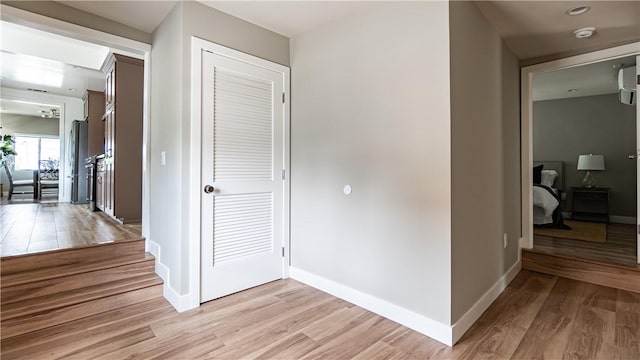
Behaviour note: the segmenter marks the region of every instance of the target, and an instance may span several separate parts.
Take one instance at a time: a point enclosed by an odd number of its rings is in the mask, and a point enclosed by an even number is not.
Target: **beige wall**
[[[577,161],[579,154],[604,154],[606,170],[593,173],[599,186],[610,188],[610,215],[636,217],[636,161],[627,159],[629,155],[634,155],[636,147],[636,120],[635,107],[621,104],[616,93],[596,96],[533,102],[533,151],[534,161],[563,161],[565,165],[565,186],[569,197],[565,204],[566,211],[571,209],[571,193],[569,188],[581,186],[585,171],[577,171]]]
[[[291,49],[292,84],[291,219],[291,265],[295,267],[371,295],[445,324],[450,321],[450,169],[448,4],[444,2],[416,2],[381,5],[372,10],[338,20],[292,38]],[[347,197],[342,190],[347,183],[352,186],[353,194]]]
[[[51,119],[34,116],[7,114],[2,114],[2,129],[0,132],[3,134],[10,134],[12,135],[16,133],[23,134],[33,134],[42,135],[59,136],[59,119]]]
[[[181,273],[183,257],[181,235],[182,220],[181,215],[181,203],[183,195],[182,176],[183,169],[181,164],[182,140],[181,134],[183,121],[182,116],[182,52],[182,37],[183,7],[176,5],[153,34],[153,44],[151,54],[151,115],[149,144],[150,158],[149,166],[150,186],[150,211],[149,218],[150,240],[162,246],[159,260],[171,270],[171,276],[168,280],[171,287],[175,289],[181,289]],[[166,167],[160,164],[160,151],[166,151]]]
[[[452,324],[456,321],[516,263],[518,254],[518,240],[520,236],[519,97],[519,70],[518,61],[473,2],[450,2],[451,82],[452,234]],[[509,243],[507,248],[503,250],[503,233],[508,233]]]
[[[151,203],[151,240],[161,246],[161,261],[170,271],[170,286],[180,294],[189,292],[188,274],[189,226],[189,194],[190,170],[191,62],[191,37],[194,36],[281,64],[288,65],[289,49],[289,39],[196,2],[189,1],[178,3],[153,34],[151,89],[151,161],[150,165],[151,183],[150,195]],[[167,166],[160,166],[160,151],[166,151]]]

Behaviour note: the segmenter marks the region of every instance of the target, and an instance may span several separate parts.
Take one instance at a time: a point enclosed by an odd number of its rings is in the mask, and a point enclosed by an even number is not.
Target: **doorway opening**
[[[638,105],[622,104],[617,80],[620,69],[637,69],[638,43],[528,67],[522,69],[522,231],[521,247],[539,252],[638,269],[638,244],[640,240],[636,230],[638,222],[638,173],[637,158],[640,141],[638,137]],[[587,171],[597,178],[596,184],[584,180]],[[548,211],[544,210],[546,198],[550,198]]]
[[[3,203],[11,206],[2,206],[2,257],[144,237],[148,232],[148,201],[146,197],[148,186],[144,165],[148,154],[143,152],[147,138],[148,120],[148,92],[145,87],[149,69],[142,64],[149,59],[150,45],[102,33],[8,7],[2,22],[3,38],[7,31],[12,33],[11,41],[3,42],[2,57],[16,61],[2,61],[2,86],[3,120],[0,135],[11,135],[17,154],[9,157],[11,171],[18,172],[31,172],[34,185],[30,190],[12,194],[12,200],[8,199],[8,178],[2,168]],[[113,134],[104,131],[107,106],[104,95],[107,88],[106,73],[112,54],[118,54],[140,64],[136,77],[139,81],[137,96],[124,95],[135,99],[139,111],[135,115],[139,126],[133,147],[140,153],[139,160],[133,167],[139,180],[135,192],[138,196],[137,215],[122,215],[95,207],[96,191],[100,191],[97,175],[101,159],[111,164],[115,162],[114,148],[104,149],[108,139],[113,140]],[[57,119],[56,143],[41,123],[35,130],[23,130],[25,122],[15,125],[6,121],[10,116],[4,114],[4,103],[29,104],[40,112],[29,118],[48,120]],[[102,94],[101,100],[90,95],[95,94]],[[12,49],[15,42],[19,43],[20,48]],[[78,51],[69,51],[69,45]],[[107,194],[113,198],[116,192]]]
[[[576,257],[618,265],[635,267],[637,263],[635,233],[637,220],[636,197],[636,114],[634,105],[622,101],[617,79],[620,72],[635,71],[635,55],[533,75],[533,165],[541,174],[540,180],[534,172],[533,199],[534,251]]]

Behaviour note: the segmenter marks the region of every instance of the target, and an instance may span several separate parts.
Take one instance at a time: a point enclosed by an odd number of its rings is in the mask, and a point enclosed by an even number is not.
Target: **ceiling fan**
[[[60,118],[59,110],[56,108],[52,108],[48,110],[40,110],[39,113],[40,113],[42,118]]]

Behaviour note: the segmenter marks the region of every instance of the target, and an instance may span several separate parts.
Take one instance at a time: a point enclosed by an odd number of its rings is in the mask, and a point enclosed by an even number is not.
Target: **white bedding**
[[[552,217],[553,211],[558,207],[559,203],[557,199],[545,189],[535,186],[533,188],[534,222],[533,220],[534,224],[544,224],[553,222]],[[553,190],[557,193],[557,191]]]

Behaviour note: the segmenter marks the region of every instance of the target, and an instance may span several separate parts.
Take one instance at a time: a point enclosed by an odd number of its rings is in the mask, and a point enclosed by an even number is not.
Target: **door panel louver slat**
[[[214,137],[213,142],[214,170],[214,181],[269,181],[273,179],[273,146],[272,142],[273,134],[273,86],[272,82],[216,68],[214,72]]]
[[[213,266],[225,262],[239,259],[254,255],[273,251],[273,198],[271,193],[257,193],[253,194],[225,195],[217,196],[214,200],[214,225],[213,234],[214,239]]]

